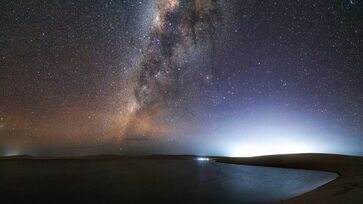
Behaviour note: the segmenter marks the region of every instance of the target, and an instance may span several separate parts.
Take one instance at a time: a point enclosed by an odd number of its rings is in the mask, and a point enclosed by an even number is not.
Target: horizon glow
[[[207,161],[211,160],[207,157],[199,157],[195,159],[198,161]]]
[[[347,147],[351,141],[342,141],[333,139],[345,134],[343,129],[332,125],[330,121],[314,117],[306,113],[296,110],[279,108],[272,105],[263,106],[274,111],[254,111],[250,113],[240,113],[235,117],[221,122],[219,127],[210,133],[212,140],[201,141],[210,144],[209,150],[210,154],[232,157],[249,157],[267,155],[286,154],[309,153],[322,153],[349,154]],[[261,107],[255,107],[255,110],[261,110]]]
[[[248,157],[261,156],[268,155],[287,154],[306,153],[310,153],[314,152],[312,148],[306,145],[294,144],[295,143],[273,144],[263,144],[259,143],[261,144],[248,144],[236,145],[235,147],[231,147],[231,150],[229,156],[232,157]]]

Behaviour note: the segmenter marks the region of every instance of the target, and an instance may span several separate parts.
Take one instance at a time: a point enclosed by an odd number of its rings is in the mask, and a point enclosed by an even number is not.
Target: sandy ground
[[[363,157],[346,156],[326,154],[293,154],[289,155],[278,155],[244,158],[226,158],[218,157],[214,159],[218,162],[231,163],[238,164],[276,167],[318,170],[334,172],[338,173],[340,176],[336,179],[314,190],[288,200],[281,202],[284,203],[345,203],[363,203]]]

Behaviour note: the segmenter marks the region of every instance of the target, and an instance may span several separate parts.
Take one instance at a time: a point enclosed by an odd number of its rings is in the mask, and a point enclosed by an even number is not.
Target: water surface
[[[278,201],[302,194],[328,182],[338,177],[335,173],[317,171],[250,166],[218,163],[211,161],[177,160],[130,159],[124,160],[38,160],[0,161],[0,195],[2,200],[25,203],[112,203],[242,203]]]

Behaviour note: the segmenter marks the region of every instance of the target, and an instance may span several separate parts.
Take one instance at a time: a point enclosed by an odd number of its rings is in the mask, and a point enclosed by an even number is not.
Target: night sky
[[[170,153],[177,154],[208,154],[234,156],[242,156],[267,153],[324,152],[363,155],[363,2],[356,0],[324,1],[311,1],[191,0],[124,0],[90,1],[2,0],[0,7],[0,155],[26,154],[39,155],[128,154]]]

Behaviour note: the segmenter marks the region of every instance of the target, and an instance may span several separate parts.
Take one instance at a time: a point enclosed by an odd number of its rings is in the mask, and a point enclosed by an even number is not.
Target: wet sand
[[[338,178],[314,190],[288,200],[282,201],[284,203],[363,203],[363,157],[349,156],[325,154],[293,154],[289,155],[278,155],[243,158],[233,158],[217,157],[214,159],[218,162],[248,165],[264,166],[284,168],[306,169],[313,170],[317,170],[335,172],[339,174]]]

